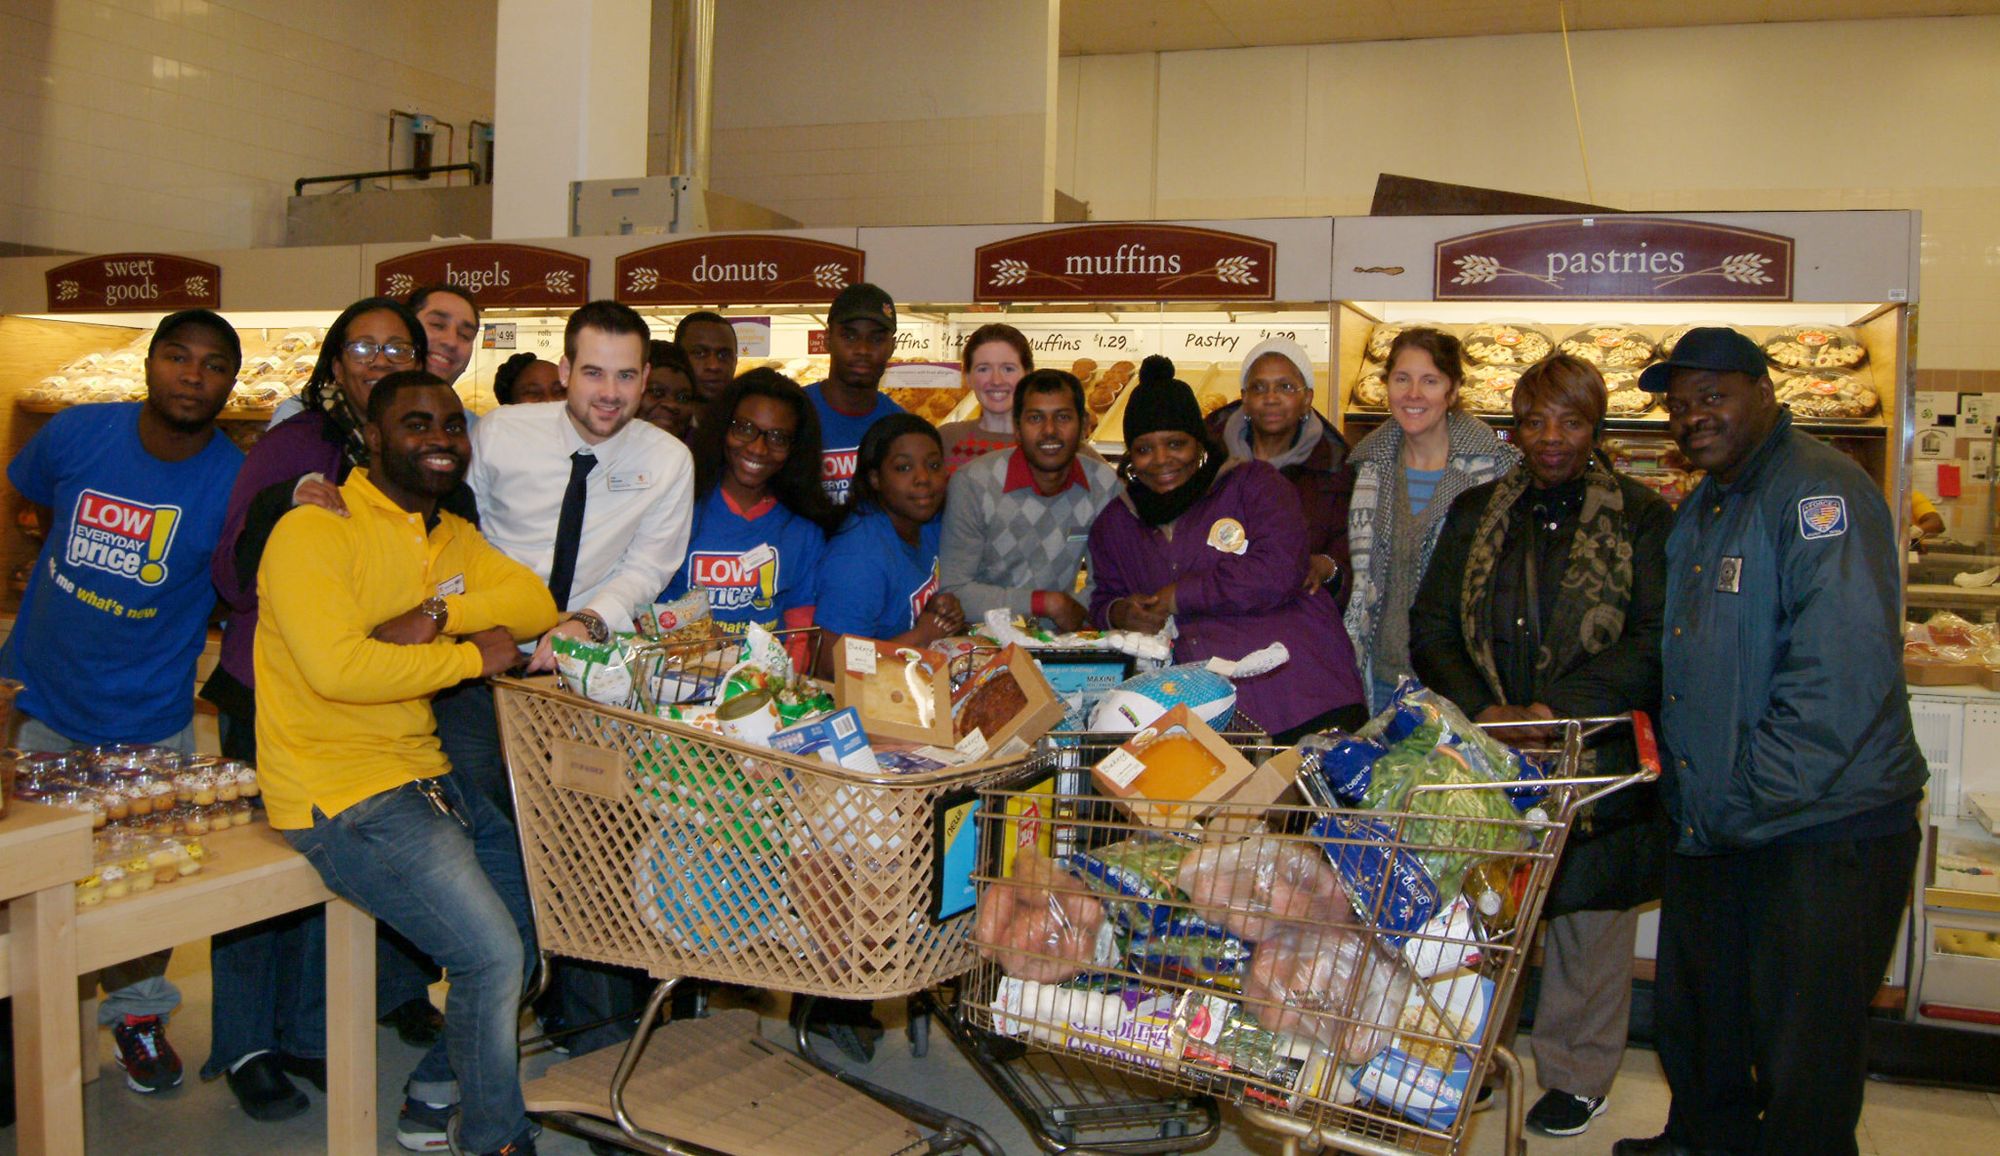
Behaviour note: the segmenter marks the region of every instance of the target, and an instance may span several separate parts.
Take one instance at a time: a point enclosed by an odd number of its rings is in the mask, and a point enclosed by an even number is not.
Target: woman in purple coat
[[[1328,727],[1356,728],[1366,717],[1356,663],[1333,599],[1323,586],[1305,587],[1309,568],[1306,522],[1294,487],[1276,470],[1261,461],[1231,460],[1207,435],[1199,406],[1189,386],[1175,379],[1169,359],[1147,357],[1124,414],[1126,491],[1100,514],[1090,533],[1089,552],[1096,585],[1090,608],[1092,622],[1112,628],[1156,632],[1171,618],[1176,622],[1175,662],[1194,662],[1216,657],[1234,660],[1278,640],[1287,644],[1291,659],[1275,671],[1239,683],[1239,710],[1283,745]]]

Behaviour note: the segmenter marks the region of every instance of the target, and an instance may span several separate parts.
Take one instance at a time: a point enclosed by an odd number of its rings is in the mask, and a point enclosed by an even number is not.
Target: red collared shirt
[[[1010,457],[1002,493],[1009,493],[1024,488],[1035,487],[1034,475],[1023,455],[1016,449]],[[1089,490],[1088,478],[1079,460],[1073,458],[1064,479],[1063,485],[1055,494],[1064,493],[1073,486],[1081,486]]]

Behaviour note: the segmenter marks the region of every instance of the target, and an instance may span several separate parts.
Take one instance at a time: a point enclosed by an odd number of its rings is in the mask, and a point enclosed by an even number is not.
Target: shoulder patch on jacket
[[[1849,525],[1847,509],[1843,496],[1808,496],[1799,500],[1799,532],[1802,539],[1809,541],[1840,536],[1846,533]]]

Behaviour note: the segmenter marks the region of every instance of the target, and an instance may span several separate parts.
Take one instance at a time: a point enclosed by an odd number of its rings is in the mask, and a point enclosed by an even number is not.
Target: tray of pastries
[[[1607,388],[1607,417],[1638,417],[1653,409],[1659,398],[1657,394],[1638,387],[1639,371],[1635,369],[1611,369],[1603,372]]]
[[[1558,347],[1560,352],[1574,356],[1603,368],[1643,367],[1654,358],[1656,345],[1643,331],[1631,326],[1612,323],[1600,323],[1583,328],[1565,338]]]
[[[1658,344],[1658,355],[1663,358],[1670,357],[1681,338],[1689,331],[1696,328],[1736,328],[1723,321],[1696,321],[1671,327],[1664,334]]]
[[[1792,370],[1830,368],[1851,369],[1864,363],[1868,354],[1854,330],[1845,327],[1826,325],[1801,325],[1781,328],[1763,341],[1764,353],[1774,366]]]
[[[1367,360],[1379,364],[1386,362],[1389,352],[1397,336],[1410,329],[1419,328],[1445,329],[1440,323],[1417,320],[1379,323],[1371,330],[1366,351]]]
[[[1874,416],[1881,410],[1879,397],[1870,384],[1857,375],[1834,369],[1813,369],[1794,375],[1784,376],[1776,385],[1776,398],[1797,416],[1807,418],[1860,419]]]
[[[1470,328],[1462,339],[1463,349],[1466,359],[1478,365],[1495,366],[1526,366],[1547,357],[1554,347],[1547,333],[1522,323],[1493,321],[1481,323]]]
[[[1386,378],[1380,370],[1366,370],[1356,380],[1350,393],[1350,405],[1386,410],[1388,401]]]
[[[1468,369],[1460,393],[1463,404],[1469,412],[1494,415],[1511,414],[1513,391],[1524,366],[1480,365]]]

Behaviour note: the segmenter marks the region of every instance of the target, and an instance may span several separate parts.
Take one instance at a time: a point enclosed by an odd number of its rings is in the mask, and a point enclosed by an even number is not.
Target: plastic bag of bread
[[[1411,978],[1399,956],[1361,930],[1291,928],[1255,945],[1243,985],[1244,1003],[1263,1027],[1312,1040],[1335,1052],[1343,1063],[1363,1063],[1388,1043],[1389,1033],[1383,1025],[1393,1026],[1409,996]]]
[[[1353,911],[1337,875],[1321,852],[1308,845],[1280,839],[1255,836],[1232,843],[1207,845],[1184,858],[1177,877],[1179,889],[1187,894],[1197,913],[1252,942],[1275,937],[1293,922],[1317,925],[1353,922]]]
[[[979,898],[973,938],[982,956],[996,963],[1008,976],[1040,983],[1063,983],[1093,969],[1115,965],[1117,954],[1116,939],[1099,900],[1085,891],[1077,880],[1031,846],[1018,853],[1011,878],[994,882]]]

